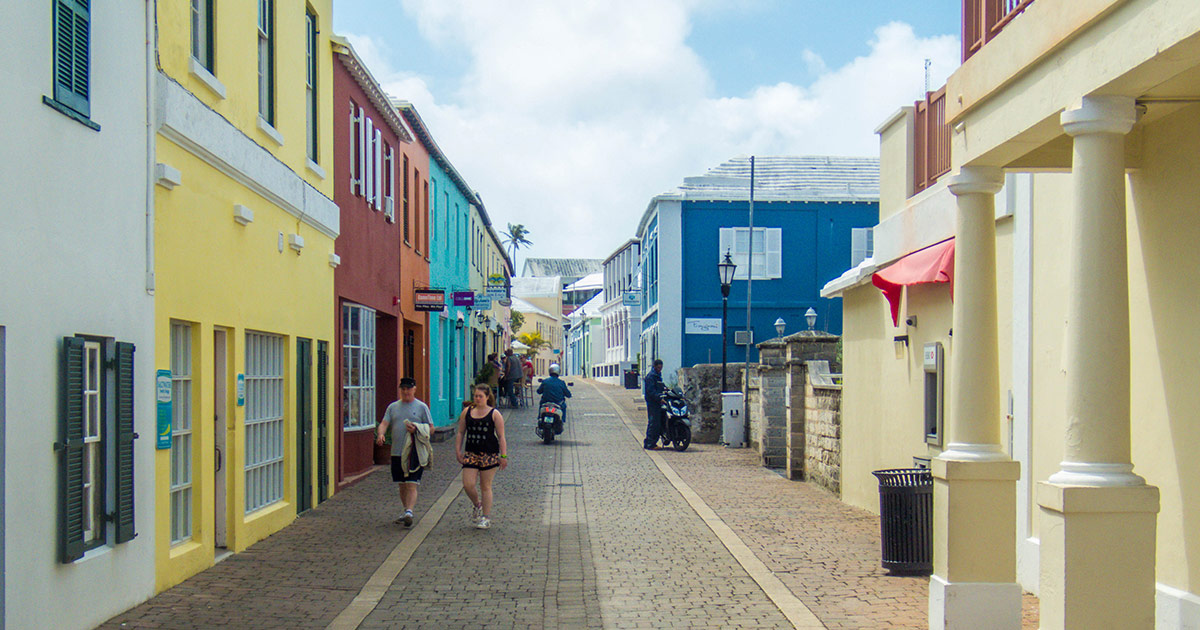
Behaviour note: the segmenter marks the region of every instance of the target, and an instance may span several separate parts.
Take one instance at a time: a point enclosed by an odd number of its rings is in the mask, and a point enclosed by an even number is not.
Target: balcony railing
[[[1035,0],[962,0],[962,58],[964,62],[997,34],[1016,16],[1023,12]]]
[[[945,118],[945,101],[946,87],[944,86],[935,92],[927,92],[925,100],[915,102],[913,173],[914,177],[913,194],[921,192],[937,181],[940,176],[948,172],[951,166],[950,151],[950,130]]]

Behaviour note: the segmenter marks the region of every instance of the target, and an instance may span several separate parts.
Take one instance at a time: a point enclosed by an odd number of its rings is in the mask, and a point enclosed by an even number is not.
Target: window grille
[[[247,514],[279,501],[283,498],[284,464],[284,338],[277,335],[246,332],[245,463],[245,509]]]
[[[192,538],[192,472],[193,468],[192,395],[192,330],[190,325],[182,323],[172,323],[170,329],[170,362],[172,386],[172,442],[170,455],[171,469],[170,502],[171,526],[171,543],[176,544]]]
[[[343,426],[348,429],[375,427],[376,362],[376,312],[368,307],[352,304],[344,304],[342,308],[343,348]]]
[[[83,540],[87,543],[98,541],[103,534],[102,522],[104,514],[103,480],[104,476],[103,413],[101,389],[104,376],[101,347],[98,342],[89,341],[84,344],[85,355],[84,370],[83,408],[84,414],[83,430],[84,457],[83,494],[84,498],[83,513]]]
[[[753,280],[777,279],[782,277],[782,228],[754,228],[753,244],[751,243],[749,228],[720,228],[719,234],[718,261],[722,260],[727,251],[731,253],[733,261],[736,265],[734,280],[747,280],[750,271],[749,256],[753,257]]]

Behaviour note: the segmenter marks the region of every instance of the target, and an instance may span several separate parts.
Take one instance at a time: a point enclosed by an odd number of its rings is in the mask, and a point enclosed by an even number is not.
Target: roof
[[[544,276],[542,277],[516,277],[512,278],[511,292],[513,296],[530,297],[553,297],[559,295],[562,289],[561,278],[557,276]]]
[[[582,305],[573,311],[568,317],[573,326],[584,320],[597,318],[601,316],[601,308],[603,305],[603,294],[599,293]]]
[[[640,248],[640,240],[637,238],[631,238],[616,249],[604,260],[602,264],[606,264],[615,258],[628,248],[638,245]]]
[[[755,156],[754,161],[754,200],[766,202],[774,201],[791,202],[815,201],[826,202],[877,202],[879,197],[879,159],[870,157],[810,156]],[[642,235],[657,204],[664,201],[744,201],[750,199],[750,156],[740,156],[731,159],[699,176],[685,177],[682,185],[651,199],[638,227],[638,236]]]
[[[603,272],[594,272],[573,283],[564,289],[564,291],[583,291],[603,288]]]
[[[413,136],[391,103],[390,97],[386,94],[357,54],[348,40],[340,36],[335,35],[330,39],[333,52],[342,62],[361,89],[366,93],[375,109],[384,117],[393,131],[403,142],[413,142]]]
[[[437,144],[413,104],[405,100],[391,98],[390,102],[412,128],[414,133],[438,164],[448,175],[458,188],[462,195],[469,200],[473,200],[477,197],[475,192],[455,168]]]
[[[603,259],[567,259],[545,258],[527,258],[521,275],[526,277],[557,276],[572,278],[579,278],[602,270]]]
[[[525,314],[535,314],[544,316],[551,319],[556,319],[553,315],[543,310],[520,298],[514,296],[512,298],[512,303],[510,309]]]

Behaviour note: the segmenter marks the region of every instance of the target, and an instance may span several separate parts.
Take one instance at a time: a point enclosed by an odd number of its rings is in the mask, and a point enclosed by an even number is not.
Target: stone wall
[[[751,372],[750,384],[753,388],[750,401],[751,419],[751,433],[750,444],[759,452],[763,466],[771,468],[783,468],[786,464],[787,436],[787,386],[788,382],[787,345],[781,341],[769,341],[758,345],[761,363]]]
[[[826,361],[808,361],[805,367],[806,376],[804,414],[804,426],[805,433],[804,478],[840,496],[841,436],[841,385],[834,381]]]
[[[722,424],[721,395],[721,364],[699,364],[689,368],[682,368],[678,370],[679,384],[687,401],[692,422],[692,441],[696,443],[719,443],[721,436]],[[728,364],[727,369],[727,388],[731,391],[742,391],[742,364]]]

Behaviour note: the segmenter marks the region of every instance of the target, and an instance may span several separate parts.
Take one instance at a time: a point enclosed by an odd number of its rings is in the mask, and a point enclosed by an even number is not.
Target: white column
[[[1060,118],[1065,132],[1073,137],[1073,195],[1070,238],[1071,275],[1066,336],[1067,403],[1065,457],[1058,472],[1039,485],[1037,497],[1041,510],[1041,626],[1046,629],[1096,627],[1150,630],[1154,625],[1156,518],[1159,504],[1158,490],[1133,473],[1130,449],[1130,349],[1125,200],[1124,137],[1137,121],[1136,107],[1132,97],[1085,97],[1080,106],[1065,111]]]
[[[950,351],[949,400],[946,422],[946,449],[932,463],[934,482],[934,572],[930,581],[930,629],[993,629],[1013,630],[1021,628],[1021,588],[1016,582],[1015,482],[1019,475],[1019,464],[1010,460],[1001,447],[997,310],[995,226],[995,194],[1002,188],[1003,178],[999,168],[965,167],[949,181],[949,190],[956,196],[958,209],[955,248],[955,273],[952,347]]]

